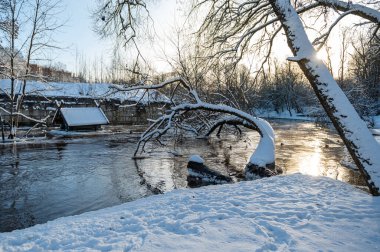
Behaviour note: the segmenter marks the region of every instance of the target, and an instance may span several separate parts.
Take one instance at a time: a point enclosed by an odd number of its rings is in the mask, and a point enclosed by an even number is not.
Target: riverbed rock
[[[199,158],[190,158],[190,159],[187,165],[188,170],[188,174],[187,179],[189,188],[190,187],[196,187],[213,184],[220,184],[231,183],[232,181],[231,177],[227,176],[224,175],[217,171],[211,169],[204,164],[204,163],[203,159]]]
[[[245,176],[246,180],[251,180],[259,178],[275,176],[276,175],[282,174],[282,172],[283,172],[281,168],[275,165],[275,163],[268,164],[264,166],[259,165],[250,163],[248,163],[245,168]]]

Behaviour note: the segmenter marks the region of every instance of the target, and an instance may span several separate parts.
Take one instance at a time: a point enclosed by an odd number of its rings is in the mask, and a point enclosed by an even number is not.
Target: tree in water
[[[262,66],[260,70],[264,72],[264,64],[267,63],[272,52],[275,39],[283,31],[287,39],[287,43],[294,56],[287,59],[298,64],[309,81],[317,97],[333,124],[367,183],[370,192],[374,195],[379,195],[380,177],[380,146],[374,138],[364,122],[359,116],[323,62],[316,57],[317,51],[322,48],[328,39],[333,29],[347,16],[355,15],[373,24],[369,29],[376,37],[380,26],[380,6],[378,2],[371,2],[360,4],[355,4],[350,1],[346,2],[337,0],[307,0],[303,1],[277,0],[232,1],[228,0],[193,0],[192,13],[206,13],[201,26],[198,32],[204,40],[204,45],[212,56],[237,62],[252,51],[262,58]],[[113,0],[104,0],[100,6],[98,14],[102,14],[101,18],[104,22],[101,27],[103,31],[117,30],[119,36],[127,36],[127,41],[134,40],[136,34],[136,29],[141,28],[141,20],[149,16],[146,3],[151,1],[125,1],[121,3]],[[326,22],[318,37],[311,43],[300,16],[308,15],[308,19],[317,22],[321,17],[328,16],[332,10],[338,13],[335,22]]]
[[[263,119],[253,116],[238,109],[222,104],[215,104],[204,102],[188,81],[181,77],[177,77],[155,85],[139,85],[123,88],[118,85],[113,86],[116,90],[123,91],[146,90],[142,97],[151,95],[155,95],[150,90],[162,89],[174,84],[170,102],[170,109],[166,113],[155,120],[141,136],[133,157],[137,157],[139,150],[144,151],[145,144],[152,139],[160,142],[160,138],[168,132],[178,129],[192,133],[197,136],[206,137],[210,135],[218,128],[218,135],[224,126],[233,126],[241,133],[239,125],[256,131],[260,134],[260,141],[257,147],[251,156],[245,170],[246,177],[253,177],[258,170],[263,169],[275,170],[275,137],[273,129],[268,122]]]

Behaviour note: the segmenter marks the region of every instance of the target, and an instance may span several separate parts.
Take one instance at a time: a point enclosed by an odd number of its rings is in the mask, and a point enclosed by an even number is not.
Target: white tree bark
[[[366,181],[370,191],[374,195],[379,195],[380,177],[380,146],[374,138],[364,122],[359,116],[322,61],[316,59],[316,52],[309,40],[305,31],[302,23],[296,11],[291,4],[289,0],[270,0],[273,8],[276,14],[280,20],[286,33],[288,44],[294,55],[290,60],[297,61],[299,65],[311,84],[318,98],[346,146],[353,159]],[[328,3],[336,7],[340,7],[341,1],[320,1],[327,5]],[[376,17],[376,13],[371,12],[371,17]],[[356,7],[362,14],[363,8]]]

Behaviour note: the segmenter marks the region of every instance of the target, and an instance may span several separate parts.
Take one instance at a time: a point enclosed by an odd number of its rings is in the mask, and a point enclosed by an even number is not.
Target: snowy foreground
[[[116,251],[249,251],[257,250],[304,251],[380,251],[380,197],[374,197],[347,184],[324,177],[313,177],[295,174],[226,185],[210,186],[197,189],[189,189],[175,190],[163,195],[157,195],[121,205],[76,216],[62,218],[26,229],[0,234],[0,250],[7,251],[85,250]]]

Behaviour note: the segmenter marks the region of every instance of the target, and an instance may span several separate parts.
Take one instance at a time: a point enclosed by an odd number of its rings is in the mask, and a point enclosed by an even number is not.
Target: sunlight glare
[[[315,152],[313,154],[307,153],[309,154],[308,156],[304,156],[300,155],[299,168],[300,173],[307,175],[315,176],[319,176],[320,175],[321,165],[320,166],[321,158],[321,144],[320,140],[315,140],[315,143],[313,143]]]
[[[316,54],[317,59],[321,60],[325,62],[327,61],[328,56],[326,51],[324,50],[319,50]]]

